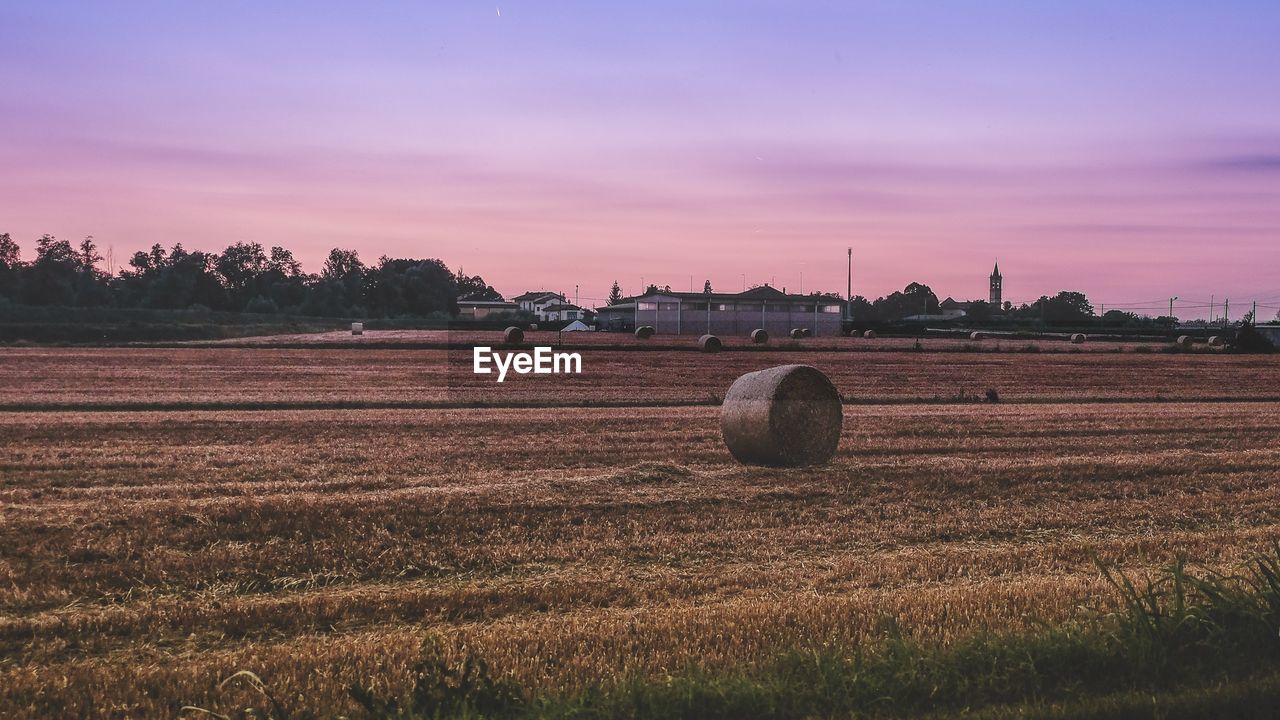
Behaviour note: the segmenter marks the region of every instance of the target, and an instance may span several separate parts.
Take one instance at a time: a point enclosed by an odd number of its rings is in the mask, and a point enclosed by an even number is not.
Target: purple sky
[[[380,255],[439,258],[485,278],[508,296],[536,287],[580,292],[584,305],[604,297],[615,278],[631,293],[645,282],[732,290],[758,283],[844,292],[846,246],[855,248],[855,292],[874,297],[922,280],[944,297],[983,298],[992,261],[999,256],[1007,298],[1020,302],[1062,289],[1082,289],[1098,302],[1158,307],[1175,293],[1192,305],[1231,297],[1234,317],[1253,299],[1280,307],[1280,6],[1275,3],[943,2],[926,9],[899,2],[392,3],[164,2],[8,2],[0,9],[0,225],[30,252],[42,232],[75,240],[90,233],[118,259],[157,242],[215,251],[242,239],[287,246],[314,272],[331,246],[355,248],[368,263]]]

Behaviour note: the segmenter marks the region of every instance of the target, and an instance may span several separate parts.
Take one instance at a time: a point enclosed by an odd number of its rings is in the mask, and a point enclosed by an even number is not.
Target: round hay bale
[[[359,336],[363,334],[363,322],[352,322],[351,325],[351,334],[354,336]]]
[[[655,329],[651,326],[641,326],[636,328],[634,334],[636,338],[646,340],[652,337],[655,333]]]
[[[504,329],[504,343],[513,345],[522,343],[524,339],[524,332],[521,328],[514,326]]]
[[[769,340],[769,335],[767,331],[761,327],[752,331],[749,337],[754,344],[767,344]]]
[[[1178,337],[1176,341],[1176,346],[1184,348],[1188,348],[1192,346],[1194,341],[1190,336],[1184,335]]]
[[[801,328],[803,336],[807,338],[812,336],[812,329],[805,327],[807,328]]]
[[[970,333],[969,339],[973,341],[981,341],[984,337],[983,333],[976,331]]]
[[[1225,340],[1220,336],[1211,336],[1208,340],[1208,345],[1212,347],[1221,347],[1225,345]]]
[[[804,365],[783,365],[745,374],[738,378],[726,393],[721,411],[721,427],[723,439],[734,458],[742,463],[777,466],[803,466],[827,463],[836,452],[842,428],[843,414],[840,395],[827,376],[815,368]]]
[[[1074,344],[1080,344],[1084,343],[1087,339],[1086,335],[1082,333],[1075,333],[1070,336],[1070,342]]]
[[[805,337],[804,332],[802,328],[794,328],[790,330],[789,335],[792,339],[799,339]]]
[[[710,334],[703,334],[698,341],[698,347],[701,352],[708,353],[718,353],[722,348],[722,342],[717,336]]]
[[[536,323],[532,323],[528,325],[528,330],[531,331],[536,331],[538,330],[538,326]]]
[[[874,339],[878,336],[874,330],[868,330],[863,333],[862,337],[869,339]]]

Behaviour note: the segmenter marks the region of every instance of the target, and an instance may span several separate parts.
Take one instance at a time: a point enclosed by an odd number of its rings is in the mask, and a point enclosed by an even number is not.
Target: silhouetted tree
[[[619,283],[615,280],[612,285],[607,302],[608,305],[615,305],[620,304],[623,300],[623,295]]]
[[[20,294],[19,287],[19,282],[21,266],[20,249],[17,243],[13,241],[8,233],[0,234],[0,299],[11,300],[17,300]]]
[[[385,257],[380,259],[378,267],[369,272],[368,298],[371,313],[387,317],[406,315],[428,315],[435,314],[452,316],[457,314],[457,286],[453,275],[441,261],[436,259],[393,259]]]

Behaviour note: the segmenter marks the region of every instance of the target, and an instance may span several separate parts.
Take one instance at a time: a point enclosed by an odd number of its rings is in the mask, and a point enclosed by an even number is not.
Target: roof
[[[490,300],[475,300],[459,299],[456,303],[460,306],[487,307],[497,307],[510,308],[514,309],[520,307],[514,302]]]
[[[566,332],[579,331],[590,331],[592,328],[579,320],[576,320],[560,330]]]
[[[529,291],[513,298],[512,301],[517,302],[540,299],[546,297],[551,297],[564,298],[561,294],[550,291]]]
[[[541,310],[548,312],[564,310],[580,310],[584,309],[576,305],[564,303],[546,306]]]
[[[678,298],[683,300],[702,301],[710,300],[719,301],[751,300],[766,301],[813,301],[816,297],[812,295],[792,294],[785,293],[769,285],[763,285],[738,293],[726,293],[680,292],[665,290],[652,290],[628,300],[633,300],[658,295]],[[817,296],[817,300],[834,301],[840,301],[840,298]]]

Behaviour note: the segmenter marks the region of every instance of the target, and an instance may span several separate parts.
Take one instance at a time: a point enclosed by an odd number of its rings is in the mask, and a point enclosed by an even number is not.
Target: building
[[[512,299],[520,308],[537,316],[547,305],[560,304],[567,302],[565,296],[559,293],[547,291],[530,291],[522,294]]]
[[[995,309],[1002,308],[1002,277],[999,270],[997,260],[990,278],[989,304]]]
[[[529,312],[541,322],[552,322],[589,319],[589,312],[578,306],[567,302],[566,297],[560,293],[545,291],[532,291],[513,298],[513,302],[518,303],[519,309]]]
[[[459,311],[458,318],[478,320],[497,313],[512,313],[520,310],[520,306],[512,302],[489,300],[478,300],[458,299],[457,304]]]
[[[656,290],[625,300],[621,303],[596,309],[598,329],[613,331],[631,331],[640,326],[652,326],[658,334],[697,335],[708,333],[727,337],[748,335],[754,329],[761,328],[780,338],[794,328],[808,328],[816,336],[835,336],[841,334],[843,303],[839,298],[787,294],[766,284],[740,293],[691,293]]]
[[[585,319],[587,311],[576,305],[562,302],[544,306],[536,312],[539,320],[546,322],[571,321]]]
[[[955,319],[963,317],[967,315],[972,303],[969,301],[962,302],[954,300],[952,297],[949,297],[939,304],[939,308],[941,316],[947,319]]]

